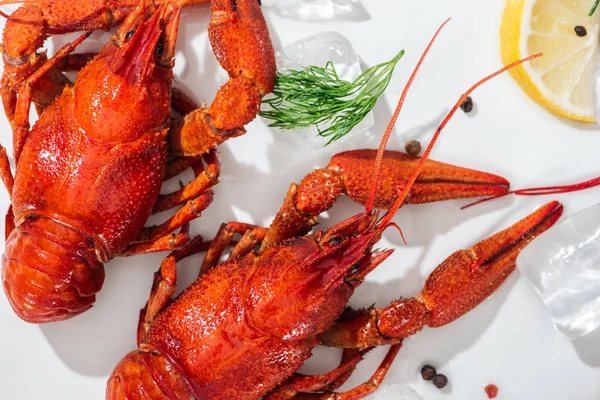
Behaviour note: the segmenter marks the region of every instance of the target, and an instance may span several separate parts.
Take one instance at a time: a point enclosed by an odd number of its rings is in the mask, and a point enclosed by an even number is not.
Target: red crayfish
[[[245,133],[243,126],[254,119],[259,110],[261,97],[272,90],[275,78],[274,54],[265,21],[256,0],[212,0],[213,15],[209,28],[209,36],[217,58],[231,78],[219,91],[210,107],[196,108],[172,90],[174,54],[181,8],[175,3],[168,2],[156,8],[151,0],[142,0],[105,47],[80,72],[73,86],[66,86],[60,95],[47,107],[30,131],[28,119],[34,86],[85,38],[87,34],[62,49],[19,86],[16,113],[12,122],[16,173],[13,181],[6,151],[0,153],[0,174],[11,195],[13,215],[7,216],[7,241],[2,263],[2,283],[13,309],[24,320],[37,323],[67,319],[90,308],[104,281],[104,263],[117,256],[176,249],[189,239],[186,230],[187,223],[198,216],[212,201],[211,187],[217,183],[220,167],[215,147],[225,140]],[[197,177],[187,186],[171,194],[159,195],[162,182],[192,165]],[[143,227],[151,214],[182,205],[172,218],[159,226]],[[187,115],[171,121],[171,103]],[[182,234],[172,234],[181,227]]]
[[[423,157],[416,161],[400,190],[391,183],[381,185],[390,188],[392,198],[375,199],[386,192],[377,190],[382,166],[394,162],[391,153],[385,154],[382,146],[373,165],[374,177],[365,211],[333,226],[305,236],[298,236],[294,233],[308,228],[315,220],[294,207],[301,202],[309,209],[319,210],[340,191],[321,189],[328,201],[321,196],[303,198],[293,185],[283,207],[269,230],[232,222],[209,244],[196,239],[164,260],[154,282],[149,301],[142,312],[138,334],[139,348],[125,356],[109,378],[106,395],[107,399],[342,399],[360,399],[375,391],[399,350],[403,338],[417,332],[425,326],[437,327],[451,322],[477,305],[492,293],[514,269],[516,256],[529,241],[551,226],[561,216],[562,206],[556,202],[549,203],[510,228],[479,243],[469,250],[456,252],[447,259],[429,276],[421,293],[415,297],[396,301],[386,308],[343,312],[351,296],[367,275],[391,254],[392,250],[377,251],[373,248],[408,195],[422,171],[437,136],[463,100],[478,84],[467,92],[439,128]],[[361,359],[364,350],[346,358],[338,368],[323,376],[302,376],[295,373],[318,344],[349,349],[362,349],[384,344],[392,346],[378,370],[368,382],[342,394],[330,391]],[[177,260],[208,247],[208,253],[201,270],[201,277],[174,300]],[[243,234],[226,263],[216,264],[235,231]],[[381,219],[373,210],[375,205],[386,206],[389,210]],[[383,173],[383,182],[393,179]],[[317,175],[334,173],[322,170]]]

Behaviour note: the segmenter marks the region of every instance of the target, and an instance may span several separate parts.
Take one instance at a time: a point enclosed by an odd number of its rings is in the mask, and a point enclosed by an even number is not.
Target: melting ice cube
[[[325,20],[337,18],[356,13],[360,11],[358,0],[277,0],[272,6],[277,14],[285,18],[314,21],[317,20]]]
[[[556,329],[568,338],[573,339],[583,336],[600,326],[600,203],[569,217],[549,230],[531,243],[522,251],[517,260],[518,268],[529,281],[546,306],[551,315]]]
[[[406,384],[395,384],[390,386],[381,386],[375,393],[374,400],[423,400],[414,389],[410,386]]]
[[[341,80],[352,81],[362,73],[359,58],[356,54],[349,40],[338,32],[331,31],[321,33],[302,39],[287,46],[276,53],[277,69],[284,74],[287,69],[301,69],[306,66],[311,65],[323,67],[331,60]],[[283,136],[294,138],[301,137],[313,148],[323,147],[328,142],[329,138],[318,136],[318,128],[314,127],[282,131]],[[374,124],[373,112],[369,112],[361,122],[357,125],[345,136],[337,141],[345,140],[350,136],[369,130]],[[328,125],[324,124],[319,127],[324,130]]]

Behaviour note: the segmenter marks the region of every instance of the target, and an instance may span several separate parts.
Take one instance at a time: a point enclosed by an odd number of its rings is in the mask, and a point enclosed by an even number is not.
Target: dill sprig
[[[594,3],[593,7],[592,8],[589,13],[589,16],[592,16],[596,10],[599,4],[600,4],[600,0],[596,0]]]
[[[405,53],[403,49],[391,60],[366,69],[363,73],[351,82],[339,79],[337,72],[332,62],[328,62],[325,67],[308,66],[301,70],[289,70],[285,73],[278,73],[274,89],[270,97],[263,100],[263,104],[270,106],[269,110],[261,111],[260,116],[274,121],[269,126],[288,130],[316,125],[320,136],[330,138],[326,146],[350,132],[373,108],[377,100],[386,89],[391,79],[395,66]],[[326,128],[322,129],[319,124],[330,123]]]

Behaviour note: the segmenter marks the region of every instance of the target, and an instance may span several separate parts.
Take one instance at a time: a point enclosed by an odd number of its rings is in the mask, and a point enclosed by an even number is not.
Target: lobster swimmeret
[[[146,308],[142,311],[138,335],[139,349],[127,354],[112,373],[107,386],[106,399],[309,399],[360,399],[375,391],[399,350],[402,339],[427,326],[441,326],[459,317],[477,305],[493,292],[514,269],[517,255],[530,240],[551,226],[561,216],[562,206],[556,202],[549,203],[510,228],[479,243],[471,249],[454,253],[430,275],[421,293],[414,298],[400,299],[386,308],[363,311],[349,311],[340,319],[350,297],[366,276],[391,254],[393,250],[377,251],[372,249],[405,199],[422,170],[436,138],[450,116],[439,129],[423,158],[416,161],[399,194],[392,189],[390,198],[376,200],[377,189],[366,200],[367,210],[328,229],[304,236],[294,236],[315,222],[296,208],[299,199],[297,187],[293,186],[283,207],[268,230],[239,223],[228,223],[210,244],[196,239],[164,260],[155,280]],[[312,349],[320,344],[351,349],[363,349],[382,344],[392,345],[380,367],[368,382],[344,393],[335,393],[331,390],[361,360],[364,350],[346,358],[339,367],[324,376],[314,377],[295,375],[296,371],[311,354]],[[177,260],[209,247],[199,279],[174,300]],[[341,191],[324,190],[325,196],[315,196],[316,204],[306,197],[303,205],[317,212]],[[235,231],[243,234],[226,263],[216,264]],[[372,209],[375,203],[390,209],[380,220]],[[374,186],[382,164],[371,159],[375,174]],[[317,175],[336,175],[331,171],[317,171]],[[388,164],[382,147],[378,154]],[[260,251],[253,251],[261,241]]]
[[[66,87],[60,96],[44,111],[30,132],[28,119],[33,87],[45,73],[55,67],[86,35],[66,47],[25,81],[19,90],[19,101],[13,122],[13,150],[17,165],[14,184],[5,150],[0,153],[0,174],[11,195],[13,215],[7,217],[7,241],[2,263],[3,286],[14,310],[24,320],[37,323],[66,319],[91,308],[104,280],[103,263],[117,256],[176,249],[189,239],[185,231],[178,235],[172,234],[198,216],[212,201],[211,187],[218,182],[219,164],[215,147],[225,140],[245,133],[243,126],[254,119],[259,109],[261,97],[272,90],[275,77],[274,53],[259,5],[255,0],[213,0],[213,16],[209,28],[209,36],[219,62],[230,73],[230,80],[219,90],[211,107],[195,109],[180,96],[172,95],[173,59],[181,9],[175,3],[168,3],[156,9],[151,0],[142,0],[111,40],[80,72],[73,87]],[[197,176],[188,186],[174,193],[158,196],[162,183],[191,164]],[[182,204],[182,208],[169,220],[159,226],[143,228],[150,215]],[[171,103],[186,111],[186,116],[171,122]],[[202,159],[209,165],[204,170]]]

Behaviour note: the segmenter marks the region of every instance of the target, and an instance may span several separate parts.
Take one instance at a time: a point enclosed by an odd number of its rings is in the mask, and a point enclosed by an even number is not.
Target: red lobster
[[[210,245],[202,276],[171,303],[175,289],[177,260],[208,246],[199,238],[164,260],[154,282],[149,301],[141,316],[138,335],[139,349],[125,356],[109,377],[106,399],[338,399],[360,399],[375,391],[399,350],[403,338],[417,332],[426,325],[436,327],[451,322],[477,305],[493,292],[513,270],[518,253],[533,238],[551,226],[561,216],[562,206],[555,201],[544,206],[512,227],[479,243],[471,249],[454,253],[429,276],[421,293],[413,298],[397,300],[387,308],[364,311],[349,311],[340,319],[350,297],[366,276],[387,258],[394,250],[374,251],[374,246],[407,196],[422,170],[437,136],[472,88],[463,97],[440,127],[422,159],[418,162],[400,193],[392,193],[395,200],[383,199],[380,204],[391,204],[386,215],[380,219],[373,210],[379,173],[385,159],[383,144],[378,153],[371,193],[368,198],[366,211],[326,229],[304,236],[284,235],[279,226],[299,226],[307,222],[304,215],[290,212],[290,195],[269,231],[242,224],[230,223],[229,230],[245,232],[228,261],[215,267],[224,246],[230,236],[226,229]],[[329,390],[352,369],[364,354],[364,350],[346,358],[338,368],[323,376],[302,376],[294,373],[311,354],[312,349],[319,344],[350,349],[361,349],[384,344],[392,345],[380,367],[368,382],[344,393],[335,393]],[[261,240],[263,244],[257,253],[254,249]]]
[[[16,3],[24,4],[10,15],[1,14],[7,18],[1,47],[4,63],[4,69],[1,82],[1,94],[5,112],[10,122],[13,120],[17,103],[17,90],[25,81],[47,62],[46,52],[38,52],[47,38],[52,35],[78,31],[104,29],[108,30],[122,23],[139,4],[139,0],[92,0],[80,1],[58,0],[1,0],[0,5]],[[67,56],[32,84],[32,100],[40,113],[58,96],[62,93],[64,87],[72,83],[61,73],[70,70],[79,70],[95,55],[91,54],[75,54]],[[178,5],[183,6],[209,2],[211,0],[179,0]],[[166,2],[162,0],[158,4]]]
[[[156,9],[151,1],[142,0],[111,40],[80,72],[73,87],[66,87],[62,93],[44,112],[31,131],[28,120],[33,85],[81,42],[87,35],[68,45],[27,79],[19,89],[17,112],[13,121],[14,153],[17,164],[14,184],[5,150],[0,155],[0,174],[11,195],[13,215],[7,217],[7,241],[2,263],[2,283],[13,309],[25,321],[37,323],[67,319],[90,308],[104,281],[104,263],[117,256],[176,249],[189,239],[185,231],[178,235],[172,234],[198,216],[212,201],[211,187],[218,182],[219,164],[215,147],[226,139],[246,133],[243,126],[257,116],[262,96],[272,90],[275,78],[274,54],[265,22],[256,0],[216,0],[212,2],[213,17],[209,27],[209,35],[218,60],[230,74],[230,80],[219,90],[211,107],[196,109],[180,96],[172,95],[173,61],[181,8],[174,3],[167,3]],[[173,193],[158,196],[162,183],[191,165],[198,176],[187,186]],[[182,205],[170,220],[158,226],[143,228],[150,214]],[[171,122],[171,102],[188,115]],[[209,166],[203,170],[202,156]]]

